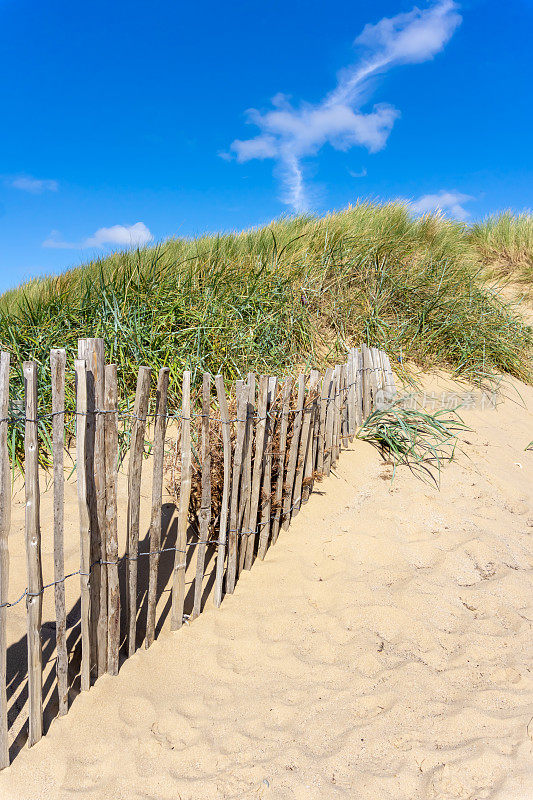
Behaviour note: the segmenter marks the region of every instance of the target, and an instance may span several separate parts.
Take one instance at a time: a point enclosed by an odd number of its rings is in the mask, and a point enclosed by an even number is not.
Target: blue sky
[[[469,221],[503,208],[522,210],[533,206],[532,106],[531,101],[533,0],[479,0],[434,2],[315,0],[287,0],[178,3],[169,0],[94,2],[0,0],[0,284],[0,291],[36,275],[58,272],[121,246],[179,235],[248,227],[295,210],[322,212],[362,199],[410,199],[416,212],[440,206],[444,212]]]

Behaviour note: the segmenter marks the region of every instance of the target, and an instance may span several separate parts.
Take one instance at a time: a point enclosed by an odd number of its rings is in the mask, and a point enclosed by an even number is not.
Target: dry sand
[[[437,798],[525,800],[533,797],[533,695],[532,658],[533,452],[523,451],[533,436],[533,389],[516,383],[526,407],[515,393],[495,410],[478,408],[462,413],[472,430],[456,460],[445,468],[440,491],[424,484],[403,467],[390,483],[390,470],[369,445],[359,442],[341,456],[335,473],[323,483],[265,559],[240,579],[235,593],[217,611],[211,605],[193,624],[172,635],[164,628],[150,651],[141,650],[122,666],[119,678],[102,677],[89,693],[77,696],[67,717],[52,720],[48,734],[33,749],[22,748],[9,769],[0,774],[0,795],[3,800],[64,800],[80,796],[110,800],[209,800],[214,799],[313,800],[335,798],[422,800]],[[20,496],[14,518],[11,597],[25,584],[21,530],[23,507]],[[75,569],[77,554],[77,512],[73,490],[68,491],[67,557]],[[25,617],[20,603],[10,616],[11,660],[19,658]],[[50,500],[43,500],[45,567],[50,559]],[[12,694],[23,709],[23,685]],[[53,619],[50,596],[43,619]],[[68,590],[74,599],[78,589],[76,578]],[[160,611],[168,601],[168,593],[161,594]],[[52,650],[45,637],[48,660]]]

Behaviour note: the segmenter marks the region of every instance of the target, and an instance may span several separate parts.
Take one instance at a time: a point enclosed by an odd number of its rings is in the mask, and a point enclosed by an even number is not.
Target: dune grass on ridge
[[[66,347],[71,365],[79,336],[101,336],[106,340],[107,360],[118,364],[121,396],[132,398],[138,365],[171,367],[171,406],[178,407],[179,385],[183,369],[191,369],[197,384],[202,371],[223,372],[229,380],[251,369],[279,375],[303,364],[321,366],[345,358],[346,348],[362,341],[386,349],[398,371],[410,360],[424,368],[438,366],[478,383],[488,382],[496,372],[505,372],[530,381],[532,333],[513,306],[483,283],[479,254],[467,227],[434,214],[414,219],[404,205],[363,203],[323,217],[302,216],[278,220],[263,228],[195,239],[172,239],[156,247],[117,253],[61,275],[40,279],[7,293],[0,298],[0,345],[12,353],[14,400],[22,399],[22,360],[35,359],[40,363],[41,406],[49,407],[49,352],[52,347]],[[73,408],[72,380],[67,401]]]

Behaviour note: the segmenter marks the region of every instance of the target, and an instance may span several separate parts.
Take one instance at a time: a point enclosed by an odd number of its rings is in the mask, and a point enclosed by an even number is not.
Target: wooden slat
[[[340,394],[339,398],[340,404],[340,434],[342,438],[342,446],[345,450],[348,446],[348,383],[347,379],[348,365],[343,363],[340,368]]]
[[[75,360],[76,385],[76,462],[78,502],[80,526],[80,583],[81,605],[81,637],[82,655],[80,671],[81,679],[81,691],[87,691],[90,687],[91,665],[90,591],[89,586],[91,559],[90,521],[89,508],[87,494],[87,431],[89,423],[89,418],[87,414],[87,379],[86,364],[84,359]]]
[[[296,516],[299,512],[302,502],[303,480],[307,456],[308,446],[310,441],[311,423],[314,401],[314,395],[319,374],[313,371],[310,376],[308,396],[304,408],[296,471],[294,484],[292,504],[293,506],[291,517]]]
[[[107,669],[107,572],[100,562],[105,560],[106,547],[105,540],[105,467],[104,414],[94,412],[103,410],[105,370],[104,341],[100,338],[78,339],[78,358],[85,359],[87,371],[87,384],[88,418],[86,457],[88,461],[87,478],[87,493],[89,506],[91,538],[91,560],[92,568],[90,584],[91,599],[92,655],[92,663],[97,665],[97,676],[103,675]]]
[[[250,531],[252,477],[252,464],[253,452],[256,382],[255,374],[250,372],[247,377],[248,404],[246,420],[245,438],[243,448],[243,463],[240,487],[238,522],[237,527],[239,531]],[[238,537],[238,575],[244,567],[248,538],[247,534]]]
[[[269,378],[266,413],[267,414],[265,434],[263,478],[262,494],[263,498],[260,521],[258,555],[263,560],[267,550],[270,531],[271,513],[271,481],[273,456],[272,449],[272,443],[275,426],[275,421],[274,417],[270,415],[271,410],[276,397],[278,381],[274,376]]]
[[[374,399],[374,408],[378,408],[382,406],[384,397],[384,391],[383,368],[381,358],[381,354],[377,347],[372,347],[371,352],[374,369],[376,392]]]
[[[358,427],[362,424],[363,418],[363,372],[362,353],[360,348],[355,348],[355,376],[356,386],[355,409],[355,413],[356,427]]]
[[[322,381],[319,409],[318,433],[316,467],[318,474],[321,475],[325,472],[326,450],[326,426],[327,412],[331,387],[333,372],[331,368],[327,368]]]
[[[226,395],[222,376],[218,374],[215,378],[223,444],[224,469],[223,490],[220,515],[218,545],[216,574],[214,596],[214,603],[216,607],[220,606],[222,598],[223,582],[227,536],[227,529],[229,510],[229,500],[231,480],[231,458],[232,454],[231,439],[231,426]]]
[[[396,399],[396,389],[395,384],[394,377],[391,366],[389,356],[385,353],[383,353],[383,358],[385,370],[385,377],[387,400],[388,403],[393,403]]]
[[[42,690],[42,658],[41,635],[42,607],[42,585],[39,476],[38,472],[39,458],[38,445],[37,394],[37,364],[33,362],[24,362],[23,367],[25,394],[25,498],[26,502],[25,515],[25,523],[27,566],[27,630],[28,666],[29,731],[28,744],[32,747],[42,736],[43,713]]]
[[[268,375],[261,375],[259,381],[258,404],[258,416],[255,435],[255,449],[254,453],[250,507],[246,540],[246,554],[244,568],[249,570],[252,565],[257,533],[258,515],[260,496],[261,481],[264,465],[264,449],[267,413],[268,391]]]
[[[235,587],[237,563],[238,510],[239,506],[239,487],[242,469],[244,439],[245,435],[248,400],[248,391],[245,387],[243,381],[236,381],[236,399],[237,403],[236,422],[236,436],[233,460],[231,490],[230,523],[228,543],[228,561],[226,579],[226,593],[233,593]]]
[[[282,526],[285,530],[289,527],[292,510],[292,503],[294,483],[295,478],[303,417],[303,413],[305,398],[305,374],[300,374],[298,380],[298,390],[296,407],[293,426],[293,431],[289,453],[289,458],[287,466],[287,474],[283,507]]]
[[[287,437],[289,418],[290,400],[292,388],[292,379],[288,377],[284,380],[282,392],[281,418],[280,425],[280,436],[278,456],[278,473],[276,482],[275,499],[275,512],[272,524],[272,544],[275,544],[278,537],[280,525],[285,472],[286,450]]]
[[[59,716],[68,712],[68,658],[66,640],[66,612],[64,574],[64,416],[66,351],[62,349],[53,349],[50,354],[52,399],[52,435],[53,457],[54,503],[54,564],[56,627],[56,669],[59,705]]]
[[[7,703],[7,610],[9,575],[9,555],[8,546],[11,518],[11,497],[10,470],[8,448],[9,383],[10,355],[6,352],[0,352],[0,359],[0,769],[9,766],[9,753]]]
[[[127,526],[127,597],[128,639],[128,655],[132,656],[136,649],[137,595],[138,553],[140,514],[140,499],[143,453],[150,389],[151,368],[144,366],[140,366],[138,374],[132,424],[128,470],[128,503]]]
[[[371,397],[371,405],[370,412],[374,411],[376,406],[376,400],[378,388],[377,379],[377,372],[372,348],[367,348],[367,350],[369,361],[369,366],[368,373],[370,385]]]
[[[156,616],[158,568],[160,559],[162,498],[164,470],[164,449],[167,424],[167,411],[169,378],[170,370],[166,366],[159,371],[156,395],[153,455],[152,500],[149,540],[149,580],[147,610],[147,621],[145,645],[147,649],[154,642]]]
[[[356,349],[352,348],[349,353],[347,378],[348,384],[348,434],[351,442],[352,441],[357,427],[356,416]]]
[[[362,405],[363,411],[363,422],[365,421],[372,411],[372,373],[373,365],[368,347],[363,342],[361,346],[362,356],[362,391],[363,401]]]
[[[339,366],[335,365],[332,379],[333,387],[331,405],[332,415],[331,426],[332,424],[331,439],[331,468],[336,464],[338,454],[337,445],[337,433],[338,413],[339,391]]]
[[[199,534],[200,540],[197,546],[197,560],[194,593],[194,601],[191,619],[195,619],[200,614],[207,542],[209,535],[211,519],[211,464],[210,441],[210,413],[211,377],[208,373],[204,373],[203,378],[202,405],[202,423],[201,456],[202,473],[201,480],[201,505],[199,513]]]
[[[183,374],[182,392],[181,431],[181,479],[178,512],[178,528],[173,573],[171,621],[171,630],[177,630],[182,627],[185,596],[185,577],[187,550],[187,538],[189,519],[189,506],[191,490],[191,474],[192,470],[191,455],[191,372],[186,370]]]
[[[319,383],[320,377],[318,370],[312,370],[310,376],[310,390],[309,394],[310,410],[310,422],[307,447],[304,466],[303,475],[302,498],[302,502],[306,503],[311,493],[312,485],[312,479],[315,468],[316,460],[316,432],[318,424],[318,397],[317,388]]]
[[[120,633],[120,595],[118,565],[117,489],[118,471],[118,401],[117,368],[115,364],[105,366],[105,397],[104,401],[105,421],[106,513],[106,557],[108,598],[107,602],[108,616],[108,644],[107,649],[108,663],[107,667],[109,674],[118,675],[119,665]]]
[[[327,387],[328,397],[327,395],[326,412],[325,439],[324,458],[324,474],[329,477],[333,460],[334,453],[333,442],[334,432],[335,410],[336,375],[334,370],[331,370],[331,378]]]

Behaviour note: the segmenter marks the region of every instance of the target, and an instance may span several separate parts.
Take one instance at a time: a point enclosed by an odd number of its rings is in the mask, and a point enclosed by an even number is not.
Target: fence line
[[[80,575],[81,643],[80,687],[85,692],[102,673],[118,674],[121,636],[121,607],[125,609],[124,631],[128,657],[136,651],[140,592],[146,592],[146,648],[155,640],[158,577],[162,552],[175,554],[171,578],[171,631],[193,620],[202,612],[202,596],[208,546],[217,550],[212,602],[218,608],[225,593],[233,592],[241,569],[250,569],[256,558],[261,559],[309,498],[315,478],[328,474],[382,394],[392,397],[396,391],[388,355],[364,344],[347,352],[347,362],[327,369],[322,377],[317,370],[281,381],[274,376],[249,374],[246,381],[236,381],[234,401],[229,403],[222,375],[214,378],[218,410],[212,413],[212,377],[203,375],[200,413],[191,409],[191,372],[183,373],[181,412],[168,411],[169,368],[159,370],[154,411],[150,411],[150,368],[140,366],[133,411],[119,412],[116,364],[105,364],[103,339],[81,339],[75,364],[76,409],[65,409],[66,352],[62,349],[51,351],[52,411],[38,414],[37,363],[24,362],[25,417],[9,414],[9,353],[0,353],[0,769],[9,765],[7,645],[6,611],[26,598],[28,665],[28,746],[41,739],[43,728],[43,700],[41,627],[43,592],[53,585],[56,622],[56,676],[60,715],[68,713],[69,655],[67,651],[65,581]],[[25,423],[25,464],[27,588],[15,602],[8,602],[8,542],[11,504],[8,427]],[[46,419],[52,426],[54,580],[43,586],[41,560],[39,465],[39,423]],[[65,575],[64,548],[65,431],[69,415],[76,419],[76,469],[80,540],[80,569]],[[162,543],[162,503],[167,425],[171,419],[178,423],[174,468],[180,472],[176,546]],[[132,421],[128,468],[127,539],[125,553],[119,557],[117,491],[119,455],[119,419]],[[153,420],[153,468],[148,550],[139,550],[141,483],[147,421]],[[196,553],[192,613],[184,615],[186,556],[191,546]],[[143,556],[149,559],[147,586],[139,586],[138,560]],[[126,592],[121,598],[118,567],[126,563]],[[197,526],[198,540],[187,540],[191,523]]]

